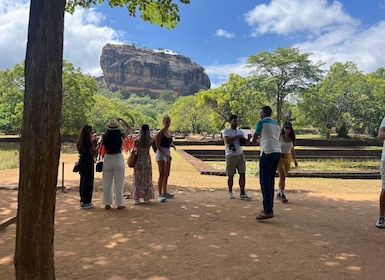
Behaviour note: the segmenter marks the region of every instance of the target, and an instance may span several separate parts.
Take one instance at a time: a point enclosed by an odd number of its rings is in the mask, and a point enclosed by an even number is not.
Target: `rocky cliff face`
[[[165,51],[155,51],[144,48],[137,48],[131,45],[117,45],[107,44],[103,48],[100,60],[100,64],[103,71],[102,83],[109,89],[113,91],[122,90],[129,92],[149,92],[153,95],[158,95],[165,90],[171,90],[177,95],[188,95],[193,94],[202,89],[209,89],[211,83],[208,76],[205,72],[204,68],[193,62],[187,57],[180,55],[170,54]]]

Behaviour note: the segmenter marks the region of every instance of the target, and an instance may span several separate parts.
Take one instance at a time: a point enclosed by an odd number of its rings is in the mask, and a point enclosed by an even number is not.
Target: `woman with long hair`
[[[278,165],[279,183],[279,187],[277,197],[279,199],[284,203],[288,202],[285,193],[285,184],[287,175],[290,170],[291,160],[293,159],[296,167],[298,167],[298,163],[297,163],[295,151],[294,147],[295,147],[296,136],[291,123],[289,122],[285,122],[281,131],[280,140],[281,148],[282,152],[280,160]]]
[[[170,116],[166,115],[163,119],[163,128],[157,133],[155,141],[157,150],[156,153],[156,160],[158,164],[159,175],[158,184],[158,193],[159,191],[158,201],[162,202],[166,201],[166,198],[172,198],[175,196],[172,194],[167,192],[167,188],[168,178],[170,174],[171,162],[172,158],[170,152],[170,147],[176,149],[172,139],[172,135],[169,129],[171,124],[171,120]]]
[[[94,207],[92,203],[92,199],[94,182],[94,164],[95,148],[92,141],[92,127],[89,125],[84,125],[81,129],[77,139],[77,149],[80,157],[79,160],[80,186],[79,184],[80,202],[80,209],[89,209]]]
[[[126,138],[131,131],[131,127],[127,122],[120,118],[116,118],[109,121],[107,125],[107,129],[102,138],[102,143],[105,149],[102,178],[103,186],[103,202],[105,206],[105,209],[110,209],[112,204],[113,196],[112,186],[114,182],[115,202],[117,209],[125,209],[124,200],[124,185],[125,167],[124,158],[122,153],[122,149],[124,138]],[[120,131],[120,122],[122,122],[125,128],[123,132]]]
[[[135,206],[140,203],[140,198],[144,199],[144,203],[149,203],[150,199],[154,199],[154,190],[152,180],[152,168],[151,159],[149,151],[153,141],[150,133],[149,126],[146,124],[142,125],[137,138],[135,140],[135,148],[137,152],[137,159],[134,168],[133,177],[132,192]]]

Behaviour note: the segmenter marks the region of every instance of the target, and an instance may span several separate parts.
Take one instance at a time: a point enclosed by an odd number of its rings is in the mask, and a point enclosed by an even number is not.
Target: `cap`
[[[285,122],[283,126],[285,128],[292,128],[292,124],[289,122]]]

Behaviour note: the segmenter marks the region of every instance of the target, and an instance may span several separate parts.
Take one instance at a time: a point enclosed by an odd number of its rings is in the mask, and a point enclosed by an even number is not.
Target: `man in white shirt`
[[[274,195],[274,187],[276,171],[281,155],[281,148],[279,140],[280,134],[280,127],[277,122],[272,119],[272,109],[268,106],[261,107],[260,116],[260,120],[257,122],[252,143],[257,143],[259,140],[260,148],[260,160],[259,164],[260,170],[260,182],[263,199],[263,212],[256,217],[257,220],[269,219],[274,217],[273,207]]]
[[[239,175],[240,199],[245,200],[250,200],[251,198],[245,192],[245,185],[246,181],[245,177],[246,167],[246,163],[245,158],[241,144],[246,144],[250,143],[251,134],[246,138],[243,132],[238,128],[239,120],[237,115],[231,115],[229,120],[230,128],[222,129],[222,135],[225,145],[226,169],[226,173],[228,177],[228,195],[230,199],[233,199],[233,181],[236,171],[238,171]]]

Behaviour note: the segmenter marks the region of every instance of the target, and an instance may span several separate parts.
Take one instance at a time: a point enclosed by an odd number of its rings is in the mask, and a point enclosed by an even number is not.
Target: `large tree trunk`
[[[60,120],[62,97],[62,76],[63,44],[65,0],[31,0],[27,47],[25,65],[25,86],[23,122],[20,151],[20,174],[18,202],[15,259],[16,279],[55,279],[54,256],[53,242],[54,238],[54,221],[57,179],[60,151]]]

